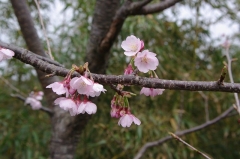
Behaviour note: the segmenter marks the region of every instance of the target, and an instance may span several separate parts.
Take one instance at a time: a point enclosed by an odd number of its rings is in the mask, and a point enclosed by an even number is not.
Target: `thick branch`
[[[176,132],[175,134],[179,136],[187,135],[187,134],[195,132],[203,129],[220,121],[229,115],[234,109],[234,107],[231,107],[228,109],[220,115],[212,120],[210,120],[210,121],[195,127],[185,130]],[[158,146],[172,139],[172,138],[170,135],[159,140],[151,142],[146,143],[138,152],[134,158],[135,159],[140,159],[148,148],[155,146]]]
[[[111,47],[117,36],[121,30],[126,18],[130,15],[142,15],[151,13],[155,13],[160,12],[172,6],[176,3],[182,1],[180,0],[170,0],[164,1],[160,3],[156,4],[148,5],[146,5],[152,1],[153,0],[145,0],[134,2],[127,0],[117,11],[105,36],[102,40],[99,48],[99,52],[101,52],[105,53],[109,51]]]
[[[107,43],[103,42],[102,42],[104,38],[108,33],[108,32],[112,30],[110,29],[110,25],[114,25],[113,18],[116,13],[116,11],[119,7],[120,5],[120,1],[118,0],[97,0],[96,3],[95,9],[93,17],[93,21],[91,26],[91,30],[90,37],[87,47],[86,61],[89,62],[89,68],[95,73],[105,73],[106,68],[108,59],[109,57],[109,51],[111,47],[114,40],[108,41]],[[114,29],[118,29],[116,28],[111,28]]]
[[[143,87],[158,88],[174,90],[178,90],[199,91],[210,91],[229,92],[233,92],[240,93],[240,84],[224,83],[224,85],[218,85],[217,81],[206,82],[202,81],[186,81],[170,80],[166,80],[154,78],[148,78],[136,76],[126,75],[118,75],[120,76],[114,75],[113,75],[91,74],[94,79],[94,81],[99,83],[106,84],[117,84],[138,85]],[[27,64],[29,64],[42,71],[48,73],[53,73],[59,76],[61,76],[65,77],[69,71],[69,69],[68,69],[54,65],[40,59],[39,59],[32,53],[30,51],[24,50],[16,46],[11,45],[1,42],[0,41],[0,46],[13,50],[15,52],[15,56],[14,57]],[[77,73],[74,73],[73,76],[81,76]]]
[[[57,95],[49,89],[46,88],[46,86],[58,80],[58,78],[56,77],[45,78],[46,73],[41,71],[41,69],[37,69],[38,78],[41,84],[48,103],[54,109],[52,109],[54,113],[51,119],[52,129],[52,138],[49,146],[50,150],[51,157],[49,158],[56,159],[74,159],[74,153],[76,145],[72,143],[77,141],[77,137],[72,131],[71,126],[75,126],[74,118],[70,116],[67,112],[58,107],[53,107],[53,102],[57,97]],[[47,57],[36,30],[34,26],[33,20],[31,17],[30,11],[27,5],[26,0],[11,0],[12,5],[16,16],[18,20],[24,39],[26,42],[27,46],[32,52],[36,53],[41,56]],[[36,55],[31,55],[27,61],[34,61],[35,56]],[[15,56],[21,56],[20,54]],[[37,59],[35,61],[37,64]],[[42,62],[47,63],[42,60]],[[34,57],[32,60],[31,57]]]
[[[164,10],[173,6],[177,3],[183,1],[181,0],[164,0],[166,1],[162,1],[158,3],[152,4],[150,4],[138,10],[135,10],[135,11],[130,14],[132,15],[144,15],[156,13],[161,12]]]

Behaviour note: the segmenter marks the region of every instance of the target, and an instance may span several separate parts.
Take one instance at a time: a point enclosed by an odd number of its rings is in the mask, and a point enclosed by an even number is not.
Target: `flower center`
[[[141,62],[148,63],[148,58],[145,56],[141,58]]]
[[[131,44],[130,47],[132,51],[136,51],[137,49],[137,45],[135,44]]]

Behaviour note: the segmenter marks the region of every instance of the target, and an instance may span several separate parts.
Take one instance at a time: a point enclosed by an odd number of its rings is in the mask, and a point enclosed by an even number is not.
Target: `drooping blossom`
[[[34,97],[38,100],[42,100],[43,98],[44,93],[41,91],[37,91],[39,92],[34,92]]]
[[[161,95],[165,89],[159,89],[149,88],[143,87],[140,92],[140,94],[143,94],[147,96],[152,96],[153,97],[157,95]]]
[[[148,51],[149,50],[144,50],[143,52],[139,52],[134,60],[134,62],[135,66],[139,69],[138,70],[144,73],[146,73],[150,70],[155,70],[157,67],[159,63],[158,59],[156,58],[156,54]]]
[[[98,96],[102,93],[101,92],[105,93],[106,89],[104,89],[103,85],[102,85],[98,83],[94,83],[92,86],[92,91],[90,93],[91,98],[92,97]]]
[[[76,89],[79,94],[81,94],[89,96],[93,90],[92,91],[92,87],[94,83],[93,81],[83,76],[79,77],[74,77],[72,80],[71,78],[70,85],[73,89]]]
[[[25,101],[25,104],[30,104],[30,106],[31,106],[33,110],[37,110],[41,108],[42,106],[41,102],[38,100],[32,97],[27,97]]]
[[[66,97],[70,96],[69,95],[69,94],[73,94],[76,90],[71,87],[70,84],[70,78],[66,78],[61,82],[55,82],[47,86],[46,88],[52,88],[53,92],[57,93],[55,94],[61,95],[66,93]]]
[[[120,113],[121,109],[119,106],[113,105],[112,104],[110,113],[111,117],[115,118],[119,118],[120,117]]]
[[[76,77],[71,80],[70,85],[72,88],[76,89],[79,94],[85,95],[93,97],[98,96],[102,93],[100,92],[104,92],[107,90],[102,87],[104,86],[98,83],[95,83],[91,80],[83,76],[79,77],[81,78]]]
[[[64,94],[67,92],[67,88],[65,87],[64,87],[63,83],[59,82],[55,82],[51,84],[46,87],[47,88],[52,88],[53,92],[54,92],[59,95]]]
[[[129,64],[125,70],[124,73],[124,75],[131,75],[133,72],[133,68],[131,64]]]
[[[115,118],[119,118],[120,116],[120,112],[122,108],[119,106],[118,107],[118,103],[116,101],[116,94],[111,101],[111,109],[110,113],[111,117]]]
[[[42,106],[41,102],[39,101],[43,99],[43,97],[44,93],[41,91],[32,91],[26,99],[25,102],[25,104],[29,104],[32,108],[32,109],[36,110],[41,108]]]
[[[11,59],[15,54],[14,52],[8,49],[5,49],[0,47],[0,61],[7,59]]]
[[[97,106],[93,103],[89,101],[84,101],[80,103],[78,107],[78,114],[84,114],[85,112],[89,114],[95,114],[97,110]]]
[[[138,38],[133,35],[129,36],[128,36],[125,41],[122,42],[121,47],[125,50],[124,54],[127,56],[135,56],[144,46],[143,40],[142,42],[139,38]]]
[[[141,123],[141,121],[132,114],[131,114],[129,110],[125,111],[126,110],[122,110],[120,113],[121,116],[118,122],[118,126],[119,125],[123,127],[130,127],[132,123],[137,124],[135,125],[140,125]]]
[[[60,97],[58,98],[54,101],[55,106],[56,105],[59,105],[59,107],[66,111],[69,111],[71,115],[72,116],[77,115],[77,107],[76,102],[72,99],[70,98]]]

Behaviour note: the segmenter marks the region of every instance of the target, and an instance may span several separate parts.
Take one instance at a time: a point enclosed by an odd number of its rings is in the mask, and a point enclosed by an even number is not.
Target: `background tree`
[[[69,69],[73,63],[79,65],[88,60],[90,69],[94,73],[122,75],[127,60],[120,48],[121,42],[128,36],[132,34],[144,40],[146,47],[157,53],[160,63],[157,72],[161,79],[210,81],[215,81],[219,78],[223,64],[226,60],[221,47],[215,45],[217,40],[213,39],[209,31],[209,27],[218,21],[229,19],[234,23],[239,21],[236,12],[239,7],[238,1],[225,2],[211,1],[187,1],[181,2],[176,0],[154,1],[149,0],[135,1],[102,0],[94,1],[81,0],[77,1],[68,1],[64,0],[60,3],[65,6],[61,13],[65,15],[64,20],[57,25],[52,24],[49,13],[55,1],[41,1],[42,15],[48,31],[54,59]],[[27,107],[23,107],[24,103],[11,96],[11,93],[18,94],[15,90],[10,89],[8,85],[1,79],[1,104],[1,127],[0,154],[5,158],[59,158],[115,158],[133,158],[140,148],[147,142],[157,140],[168,135],[168,131],[173,132],[191,128],[215,117],[231,106],[235,101],[231,93],[174,91],[166,90],[163,95],[153,98],[138,96],[131,98],[132,110],[141,119],[142,123],[140,127],[132,126],[129,130],[119,127],[116,120],[110,119],[109,112],[110,104],[114,91],[107,86],[108,92],[100,97],[97,102],[99,106],[98,112],[89,120],[90,115],[80,115],[72,117],[67,113],[52,104],[56,97],[49,89],[45,89],[46,85],[58,80],[56,77],[46,78],[44,73],[14,59],[1,64],[1,77],[8,80],[11,85],[16,87],[25,95],[35,88],[44,90],[45,98],[43,104],[50,108],[55,113],[51,117],[40,111],[34,111]],[[41,27],[38,18],[38,13],[34,1],[15,0],[7,1],[1,0],[0,4],[1,8],[0,23],[1,40],[26,48],[44,57],[47,48],[44,44],[44,36],[40,33]],[[239,158],[237,137],[239,133],[237,121],[237,117],[231,117],[211,127],[191,134],[183,138],[191,144],[196,146],[205,153],[216,158]],[[154,147],[145,152],[143,158],[200,158],[202,157],[174,140],[163,144],[159,147]],[[190,8],[196,19],[179,19],[178,15],[182,7]],[[214,14],[216,10],[222,14],[216,14],[216,21],[205,20],[202,11],[209,6]],[[234,62],[232,68],[236,83],[239,78],[237,72],[238,62]],[[230,51],[231,55],[238,59],[238,46],[233,46]],[[163,12],[172,6],[171,11],[175,18],[173,19]],[[140,87],[128,87],[128,91],[139,92]],[[50,152],[46,145],[50,145]],[[233,38],[237,39],[238,35]]]

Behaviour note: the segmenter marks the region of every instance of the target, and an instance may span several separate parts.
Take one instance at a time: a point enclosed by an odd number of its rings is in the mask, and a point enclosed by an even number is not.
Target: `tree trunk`
[[[76,145],[78,142],[78,137],[82,131],[85,127],[90,117],[90,116],[86,114],[73,117],[71,117],[69,113],[63,110],[56,106],[53,106],[53,102],[58,96],[50,90],[52,89],[46,89],[46,86],[54,82],[60,80],[56,77],[46,78],[45,76],[46,74],[36,69],[39,80],[41,84],[47,100],[48,104],[53,110],[53,116],[51,117],[52,131],[52,138],[50,142],[50,154],[52,159],[73,159],[74,157]],[[92,28],[90,37],[89,42],[87,48],[87,62],[89,62],[91,71],[97,73],[104,73],[106,69],[107,61],[109,53],[110,46],[106,52],[99,52],[100,48],[101,41],[106,35],[109,29],[116,11],[119,6],[120,0],[98,0],[96,3],[95,12],[93,18]],[[38,36],[32,19],[30,13],[29,9],[25,0],[11,0],[12,5],[16,16],[20,25],[23,36],[29,50],[42,56],[48,57],[45,53],[42,45]]]

